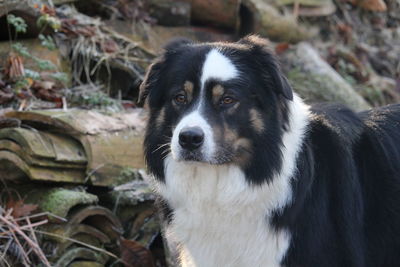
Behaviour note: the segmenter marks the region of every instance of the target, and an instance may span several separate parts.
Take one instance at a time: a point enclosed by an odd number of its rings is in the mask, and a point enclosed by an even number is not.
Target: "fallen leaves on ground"
[[[25,204],[23,200],[17,200],[11,199],[7,202],[6,207],[7,210],[13,209],[11,215],[15,218],[25,217],[31,215],[32,212],[38,209],[38,205]]]
[[[278,43],[275,47],[275,52],[279,55],[283,53],[288,49],[289,49],[290,46],[289,43],[283,42],[285,43]]]
[[[62,96],[59,92],[59,88],[57,88],[56,83],[52,81],[35,81],[32,87],[36,97],[40,98],[40,99],[52,102],[59,103],[60,107],[61,107],[62,100]]]
[[[340,22],[336,25],[338,32],[343,39],[345,43],[349,43],[350,39],[351,41],[351,35],[352,37],[353,30],[351,26],[342,22]]]
[[[155,267],[154,261],[151,253],[147,248],[143,246],[138,242],[131,240],[123,239],[122,238],[120,242],[121,246],[121,258],[125,266],[126,267]]]
[[[22,264],[25,266],[36,266],[39,264],[50,267],[50,264],[39,245],[35,232],[35,228],[48,223],[48,219],[40,219],[37,215],[35,219],[33,213],[39,206],[30,204],[25,204],[22,199],[16,200],[10,198],[4,206],[0,206],[0,247],[2,247],[2,259],[6,266],[18,266]]]
[[[372,11],[383,12],[387,10],[387,6],[385,2],[382,0],[346,0],[349,2],[354,5],[358,6],[366,10]]]
[[[101,47],[104,52],[107,53],[112,53],[116,52],[120,49],[118,45],[115,41],[111,39],[107,39],[101,43]]]
[[[22,57],[14,53],[10,53],[9,57],[7,59],[6,66],[4,72],[5,72],[5,76],[9,79],[17,79],[24,76],[25,75],[25,71]]]
[[[78,20],[73,18],[69,18],[65,19],[61,19],[61,31],[70,36],[75,38],[79,36],[90,37],[92,37],[96,35],[96,28],[93,26],[91,26],[80,24]]]

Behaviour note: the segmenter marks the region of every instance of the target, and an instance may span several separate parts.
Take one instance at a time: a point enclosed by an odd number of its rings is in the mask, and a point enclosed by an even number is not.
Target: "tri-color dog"
[[[154,178],[153,185],[162,200],[167,222],[166,235],[168,239],[179,244],[180,261],[183,266],[217,267],[230,266],[290,266],[299,267],[360,266],[400,266],[400,105],[394,105],[360,113],[356,113],[341,105],[324,105],[308,106],[293,92],[264,40],[251,35],[235,43],[215,43],[195,44],[185,41],[176,41],[166,46],[164,54],[152,64],[141,87],[141,93],[151,111],[144,146],[149,171]]]

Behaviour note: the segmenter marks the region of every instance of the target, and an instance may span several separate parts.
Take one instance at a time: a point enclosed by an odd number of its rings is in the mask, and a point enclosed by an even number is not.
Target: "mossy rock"
[[[281,56],[285,63],[288,78],[295,91],[299,93],[301,97],[309,103],[320,102],[334,102],[346,105],[356,111],[362,111],[370,108],[370,106],[354,88],[324,60],[321,57],[315,49],[309,43],[300,43],[287,51]],[[287,70],[288,66],[293,67],[289,70]]]
[[[66,218],[70,210],[74,207],[78,205],[85,205],[96,204],[98,201],[98,197],[94,195],[81,190],[73,190],[61,188],[52,188],[54,189],[36,190],[27,196],[27,203],[31,202],[39,205],[40,209],[44,211],[63,218]],[[50,216],[49,220],[58,220]]]

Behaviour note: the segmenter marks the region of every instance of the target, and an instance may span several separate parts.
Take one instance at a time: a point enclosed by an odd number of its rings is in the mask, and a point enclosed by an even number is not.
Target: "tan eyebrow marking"
[[[212,94],[214,102],[215,100],[220,98],[224,93],[225,89],[220,85],[217,85],[212,88]]]
[[[193,98],[193,93],[194,87],[193,83],[189,81],[185,81],[184,86],[184,91],[186,92],[187,96],[188,103],[189,101],[190,103]]]
[[[265,128],[264,123],[262,119],[261,114],[255,109],[251,109],[250,112],[250,121],[252,126],[256,131],[257,133],[261,133],[264,129]]]

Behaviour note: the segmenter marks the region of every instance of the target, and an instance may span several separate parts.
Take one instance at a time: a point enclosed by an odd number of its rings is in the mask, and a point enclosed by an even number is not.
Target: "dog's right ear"
[[[163,60],[158,59],[158,60],[150,65],[139,88],[139,91],[138,104],[141,105],[147,106],[147,101],[146,101],[151,89],[159,78],[159,75],[161,70],[161,66],[163,62]]]
[[[146,100],[152,89],[160,78],[160,75],[162,71],[163,66],[165,63],[167,56],[176,53],[179,49],[188,44],[192,43],[192,41],[186,38],[175,38],[170,41],[164,46],[162,55],[155,60],[149,67],[139,88],[139,92],[138,105],[146,105],[147,101]]]

